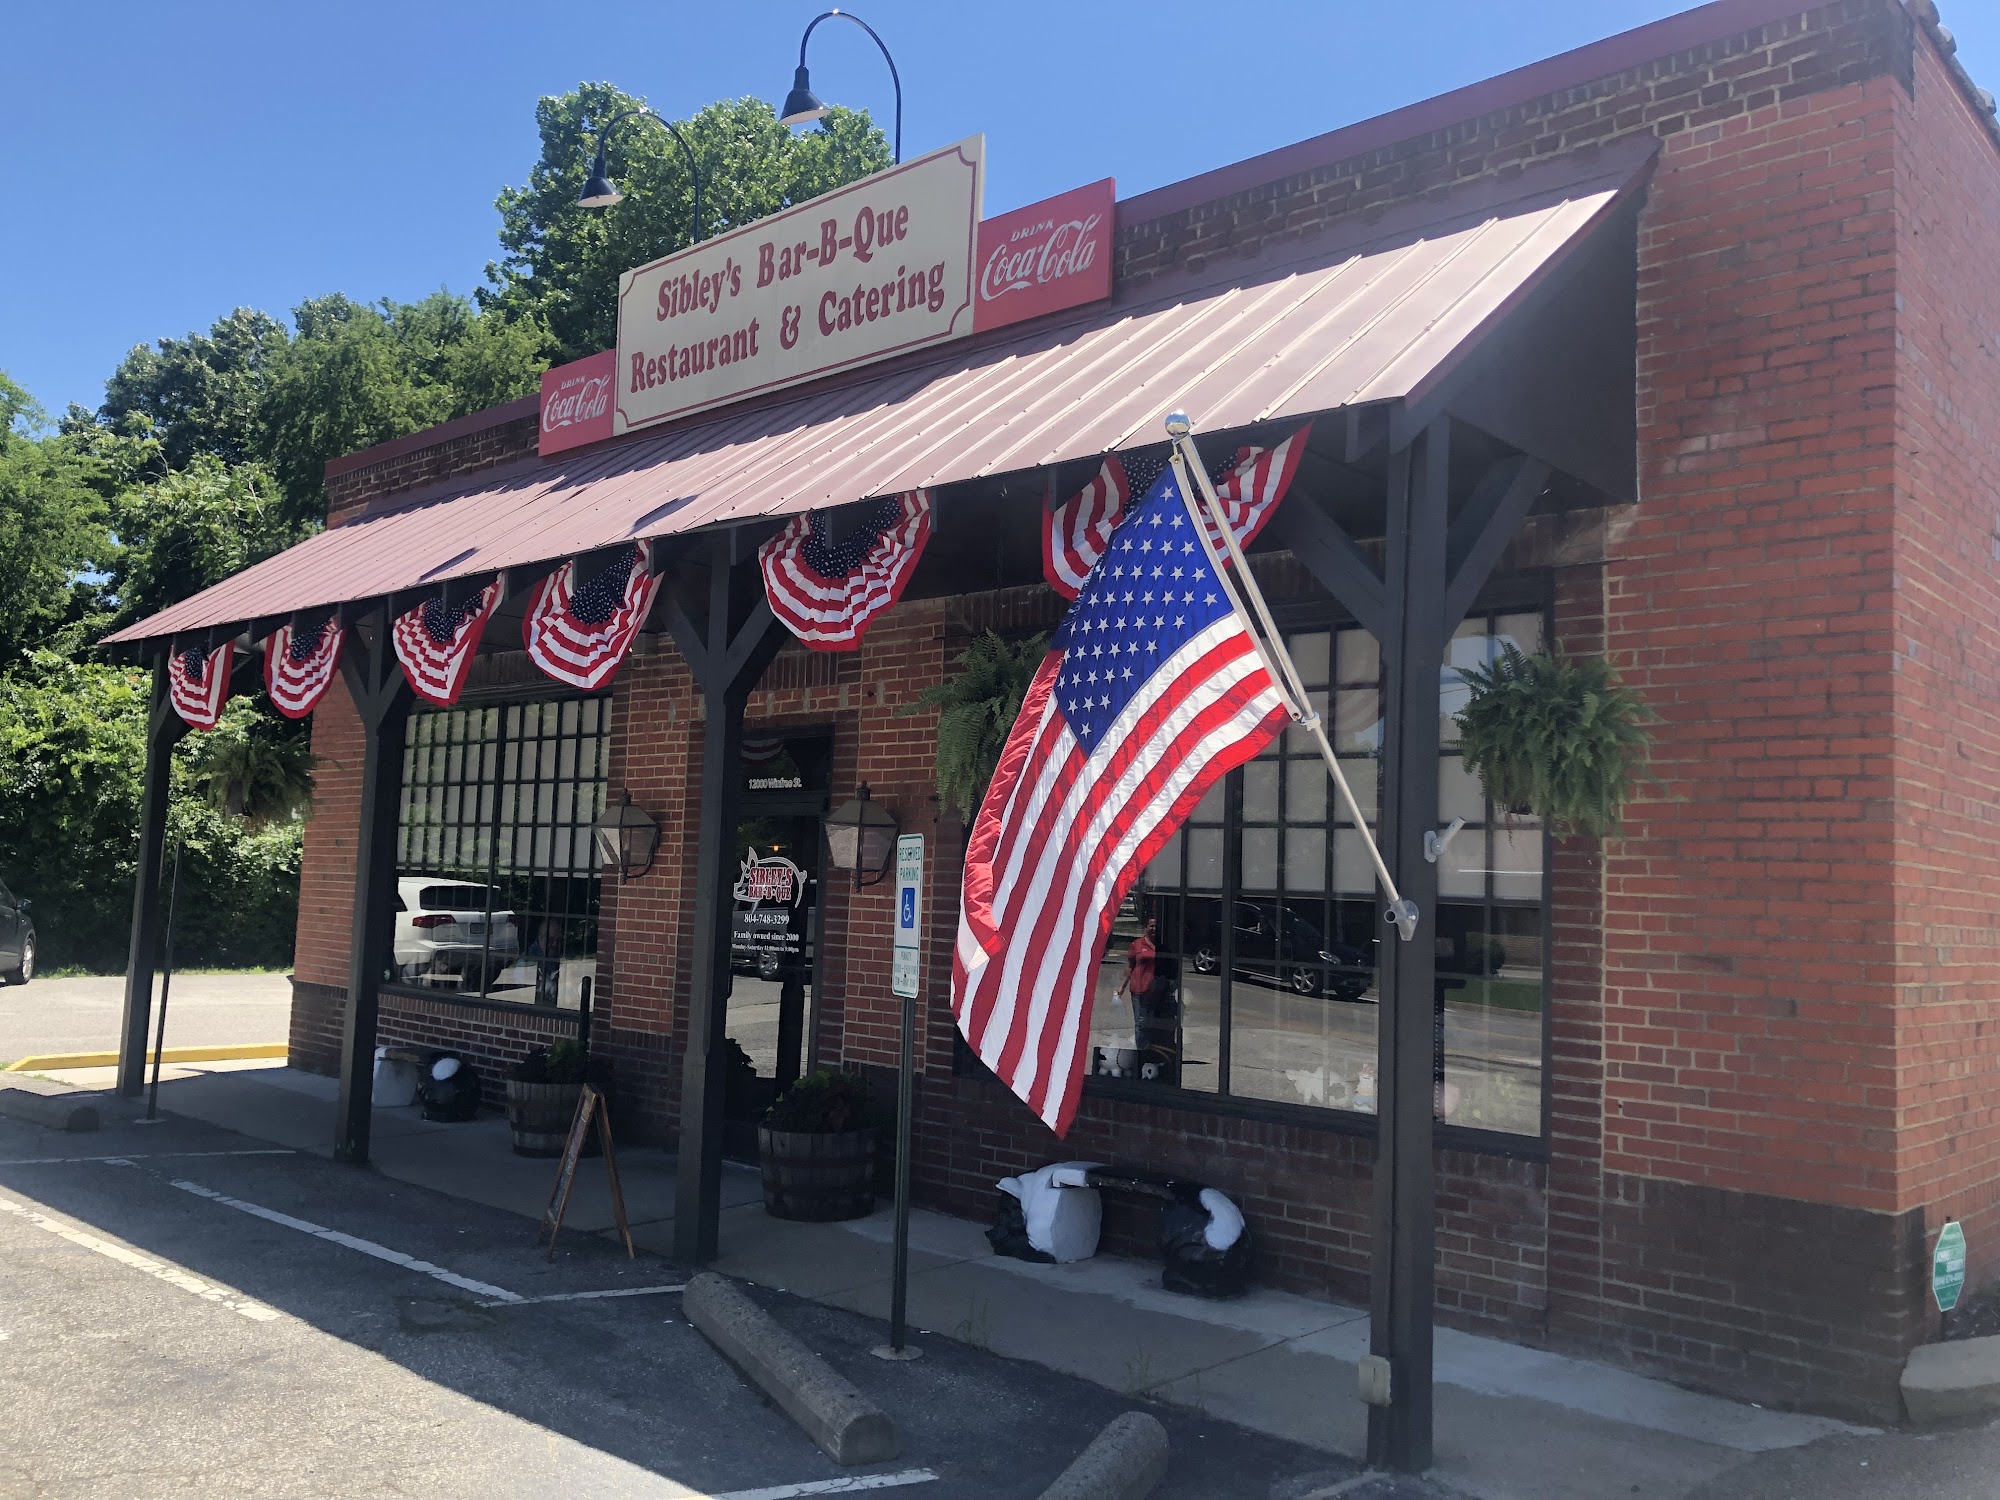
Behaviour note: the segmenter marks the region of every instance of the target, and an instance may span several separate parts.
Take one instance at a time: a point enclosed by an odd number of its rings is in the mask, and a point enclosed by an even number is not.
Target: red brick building
[[[1945,1217],[1965,1222],[1975,1286],[2000,1274],[2000,981],[1992,910],[2000,898],[2000,313],[2000,129],[1925,0],[1728,1],[1118,204],[1114,306],[1195,280],[1217,298],[1394,236],[1615,184],[1563,271],[1505,314],[1515,332],[1451,412],[1453,465],[1517,449],[1557,471],[1449,642],[1447,666],[1485,660],[1498,639],[1606,655],[1661,715],[1650,783],[1615,841],[1562,840],[1488,805],[1443,744],[1438,821],[1470,820],[1436,875],[1446,1104],[1437,1125],[1436,1305],[1447,1322],[1625,1360],[1692,1384],[1762,1401],[1892,1415],[1903,1356],[1933,1333],[1928,1246]],[[1373,1228],[1374,897],[1317,769],[1288,742],[1233,776],[1148,873],[1139,896],[1181,985],[1171,1066],[1155,1077],[1092,1077],[1074,1131],[1059,1142],[955,1038],[948,993],[964,827],[934,796],[935,715],[915,702],[976,634],[1051,628],[1063,606],[1024,551],[1052,469],[967,480],[959,535],[941,489],[938,569],[843,655],[784,645],[747,690],[737,845],[794,861],[817,909],[766,973],[745,939],[727,1021],[754,1069],[724,1113],[742,1118],[808,1063],[891,1070],[899,1024],[889,987],[890,891],[822,870],[814,820],[861,785],[929,844],[915,1184],[920,1203],[981,1217],[998,1176],[1062,1156],[1115,1160],[1202,1178],[1243,1204],[1263,1281],[1316,1295],[1368,1296]],[[672,633],[645,636],[602,700],[559,697],[498,625],[459,709],[414,715],[401,778],[397,892],[439,879],[502,887],[502,838],[537,839],[539,949],[464,987],[407,958],[399,927],[378,1036],[462,1051],[485,1071],[585,1024],[628,1127],[671,1142],[679,1129],[696,937],[705,699]],[[345,685],[315,715],[320,792],[308,831],[291,1032],[293,1065],[336,1072],[342,1060],[366,734]],[[335,529],[428,507],[486,505],[543,470],[532,400],[453,422],[328,466]],[[1390,680],[1372,639],[1275,524],[1255,563],[1310,681],[1369,789]],[[1314,419],[1324,467],[1300,472],[1371,557],[1382,533],[1341,486],[1379,480],[1395,439],[1364,401]],[[662,825],[659,858],[641,879],[598,878],[586,847],[589,817],[624,792]],[[1095,1041],[1115,1064],[1122,954],[1109,953]],[[1143,1252],[1147,1225],[1112,1211],[1111,1247]],[[156,639],[242,619],[226,613],[133,632]],[[1557,410],[1519,393],[1545,367]]]

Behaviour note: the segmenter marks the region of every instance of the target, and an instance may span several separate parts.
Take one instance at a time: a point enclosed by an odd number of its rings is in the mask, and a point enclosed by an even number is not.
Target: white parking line
[[[415,1271],[495,1302],[510,1305],[524,1301],[522,1297],[504,1288],[459,1275],[427,1261],[423,1261],[375,1242],[334,1230],[239,1199],[228,1196],[190,1181],[177,1180],[170,1183],[173,1187],[275,1224],[352,1249],[411,1271]]]
[[[676,1284],[562,1293],[517,1297],[509,1301],[482,1302],[476,1305],[482,1308],[505,1306],[523,1306],[544,1303],[632,1297],[685,1292],[686,1284]]]
[[[16,1202],[0,1199],[0,1209],[58,1237],[224,1307],[254,1321],[267,1322],[279,1318],[277,1311],[236,1295],[232,1289],[208,1283],[179,1268],[152,1259],[69,1226]]]
[[[845,1494],[934,1482],[938,1476],[927,1468],[887,1474],[849,1476],[827,1480],[803,1482],[699,1497],[699,1500],[796,1500],[800,1497]]]

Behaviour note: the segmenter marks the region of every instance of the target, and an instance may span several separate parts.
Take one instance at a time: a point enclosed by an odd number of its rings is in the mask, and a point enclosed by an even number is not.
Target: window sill
[[[1210,1094],[1092,1076],[1085,1078],[1084,1097],[1110,1099],[1204,1114],[1265,1121],[1372,1140],[1378,1135],[1376,1117],[1369,1114]],[[1436,1149],[1540,1162],[1549,1160],[1548,1140],[1437,1122],[1433,1139]]]
[[[505,1015],[530,1015],[540,1018],[577,1025],[581,1012],[576,1009],[536,1005],[531,1001],[516,1001],[495,999],[448,990],[390,983],[378,985],[378,994],[405,1000],[428,1002]]]

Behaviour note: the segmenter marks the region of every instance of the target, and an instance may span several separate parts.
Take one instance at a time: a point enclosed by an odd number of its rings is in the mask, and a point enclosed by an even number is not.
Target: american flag
[[[447,707],[455,705],[484,628],[500,596],[498,580],[450,610],[436,597],[396,618],[391,631],[392,646],[415,695],[431,703]]]
[[[625,549],[614,562],[578,586],[574,559],[547,577],[533,595],[522,625],[527,653],[551,678],[581,689],[597,689],[611,679],[650,612],[663,580],[651,572],[651,544],[643,541]]]
[[[1097,963],[1116,912],[1140,873],[1215,781],[1262,750],[1289,720],[1284,701],[1207,557],[1170,469],[1158,476],[1110,537],[1104,564],[1090,575],[1029,688],[969,838],[951,998],[958,1025],[972,1048],[1058,1135],[1065,1134],[1077,1107]]]
[[[1073,600],[1098,562],[1130,496],[1146,494],[1168,462],[1166,448],[1123,454],[1108,454],[1099,472],[1082,491],[1044,517],[1043,540],[1045,578],[1053,589]],[[1210,477],[1239,545],[1248,547],[1290,485],[1306,445],[1309,423],[1272,448],[1247,446],[1209,466]],[[1211,540],[1220,548],[1223,539],[1210,523]]]
[[[869,621],[898,600],[921,555],[930,530],[929,492],[919,489],[881,500],[860,526],[838,543],[831,541],[826,514],[817,511],[798,516],[759,549],[759,559],[772,612],[808,647],[820,650],[856,650]]]
[[[266,641],[265,676],[267,696],[280,713],[294,719],[309,716],[329,686],[337,668],[344,632],[336,620],[328,617],[314,630],[298,631],[289,624],[278,628]]]
[[[229,694],[229,682],[233,664],[233,646],[226,641],[211,653],[194,646],[174,651],[168,659],[168,682],[170,702],[190,728],[203,731],[215,729]]]

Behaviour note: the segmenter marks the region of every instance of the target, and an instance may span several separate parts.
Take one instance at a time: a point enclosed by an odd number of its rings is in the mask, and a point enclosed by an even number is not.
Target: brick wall
[[[530,397],[466,417],[329,462],[325,482],[329,525],[338,525],[368,512],[374,500],[535,455],[539,436],[538,397]]]
[[[2000,514],[2000,286],[1993,269],[2000,238],[2000,159],[1985,111],[1974,109],[1933,43],[1919,48],[1914,91],[1894,96],[1897,337],[1895,365],[1896,592],[1892,639],[1885,647],[1898,727],[1893,779],[1896,814],[1894,910],[1898,1204],[1923,1216],[1932,1235],[1947,1215],[1965,1221],[1975,1285],[2000,1277],[2000,957],[1993,916],[2000,905]]]

